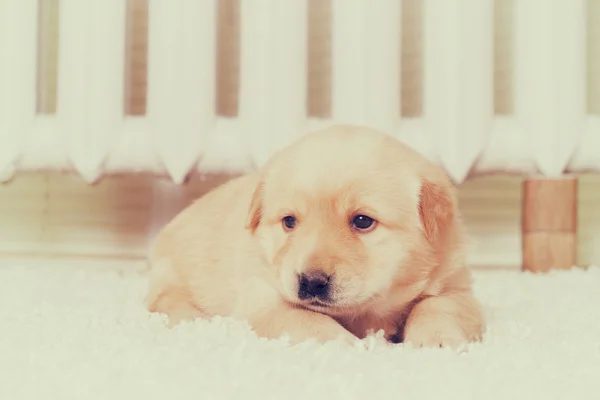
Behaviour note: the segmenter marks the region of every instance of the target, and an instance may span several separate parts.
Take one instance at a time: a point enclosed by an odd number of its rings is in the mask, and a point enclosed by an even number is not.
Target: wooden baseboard
[[[127,258],[144,258],[149,243],[151,232],[157,229],[156,224],[171,217],[181,208],[226,178],[215,176],[202,181],[196,180],[180,187],[165,179],[146,175],[109,176],[93,185],[87,184],[77,176],[57,173],[30,174],[20,175],[9,183],[0,185],[0,255],[14,255],[60,257],[65,256]]]
[[[228,179],[229,176],[194,177],[184,185],[178,187],[166,179],[145,175],[108,176],[92,186],[74,175],[57,173],[30,173],[19,175],[9,183],[0,185],[0,257],[32,257],[96,259],[101,260],[143,260],[154,233],[178,211],[195,198]],[[473,179],[460,186],[459,194],[461,210],[464,216],[471,239],[471,245],[468,258],[470,265],[491,268],[520,268],[521,260],[520,219],[522,179],[516,177],[492,176]],[[600,175],[590,175],[579,178],[579,263],[585,265],[600,263],[600,227]]]

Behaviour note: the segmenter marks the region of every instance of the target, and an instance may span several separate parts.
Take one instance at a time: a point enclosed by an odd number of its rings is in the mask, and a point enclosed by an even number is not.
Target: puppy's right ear
[[[245,228],[250,230],[254,232],[258,226],[262,217],[262,207],[263,187],[263,183],[259,182],[254,191],[250,204],[250,206],[245,226]]]

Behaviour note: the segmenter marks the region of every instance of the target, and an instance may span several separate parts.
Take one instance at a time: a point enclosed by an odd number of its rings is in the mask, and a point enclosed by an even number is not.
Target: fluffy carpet
[[[559,272],[541,276],[511,272],[479,272],[475,274],[477,294],[485,305],[490,326],[484,342],[471,346],[465,354],[442,349],[421,350],[387,344],[377,335],[366,339],[367,348],[355,348],[336,343],[321,345],[312,342],[291,347],[285,340],[271,341],[258,339],[245,323],[222,318],[194,322],[168,330],[159,315],[149,315],[142,306],[146,278],[140,273],[120,273],[97,269],[15,265],[0,267],[0,399],[128,399],[288,399],[479,399],[600,399],[600,268]]]

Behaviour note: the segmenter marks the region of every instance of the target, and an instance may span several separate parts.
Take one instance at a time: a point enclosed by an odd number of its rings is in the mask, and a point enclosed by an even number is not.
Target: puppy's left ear
[[[450,182],[446,185],[423,180],[421,188],[419,205],[418,209],[424,232],[426,238],[433,247],[437,250],[442,250],[450,233],[452,232],[456,215],[456,203]]]
[[[247,218],[245,228],[250,230],[254,232],[258,226],[261,220],[262,216],[262,205],[263,187],[263,183],[259,182],[255,189],[251,200]]]

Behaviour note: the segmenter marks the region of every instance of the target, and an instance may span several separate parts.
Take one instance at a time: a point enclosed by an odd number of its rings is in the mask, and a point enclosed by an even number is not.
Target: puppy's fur
[[[275,338],[287,334],[295,342],[313,338],[323,341],[339,338],[352,342],[382,328],[389,340],[409,342],[416,346],[454,347],[480,340],[485,327],[482,311],[472,292],[470,272],[465,266],[463,225],[457,211],[454,188],[443,170],[395,139],[367,128],[339,125],[308,134],[275,155],[259,172],[234,179],[203,196],[173,219],[159,234],[150,256],[151,268],[147,304],[150,311],[168,314],[171,325],[189,318],[218,315],[247,320],[260,336]],[[307,292],[306,277],[326,277],[317,288],[320,292]],[[366,229],[361,229],[353,222],[361,214],[376,221]],[[285,217],[295,217],[295,224],[287,223]]]

